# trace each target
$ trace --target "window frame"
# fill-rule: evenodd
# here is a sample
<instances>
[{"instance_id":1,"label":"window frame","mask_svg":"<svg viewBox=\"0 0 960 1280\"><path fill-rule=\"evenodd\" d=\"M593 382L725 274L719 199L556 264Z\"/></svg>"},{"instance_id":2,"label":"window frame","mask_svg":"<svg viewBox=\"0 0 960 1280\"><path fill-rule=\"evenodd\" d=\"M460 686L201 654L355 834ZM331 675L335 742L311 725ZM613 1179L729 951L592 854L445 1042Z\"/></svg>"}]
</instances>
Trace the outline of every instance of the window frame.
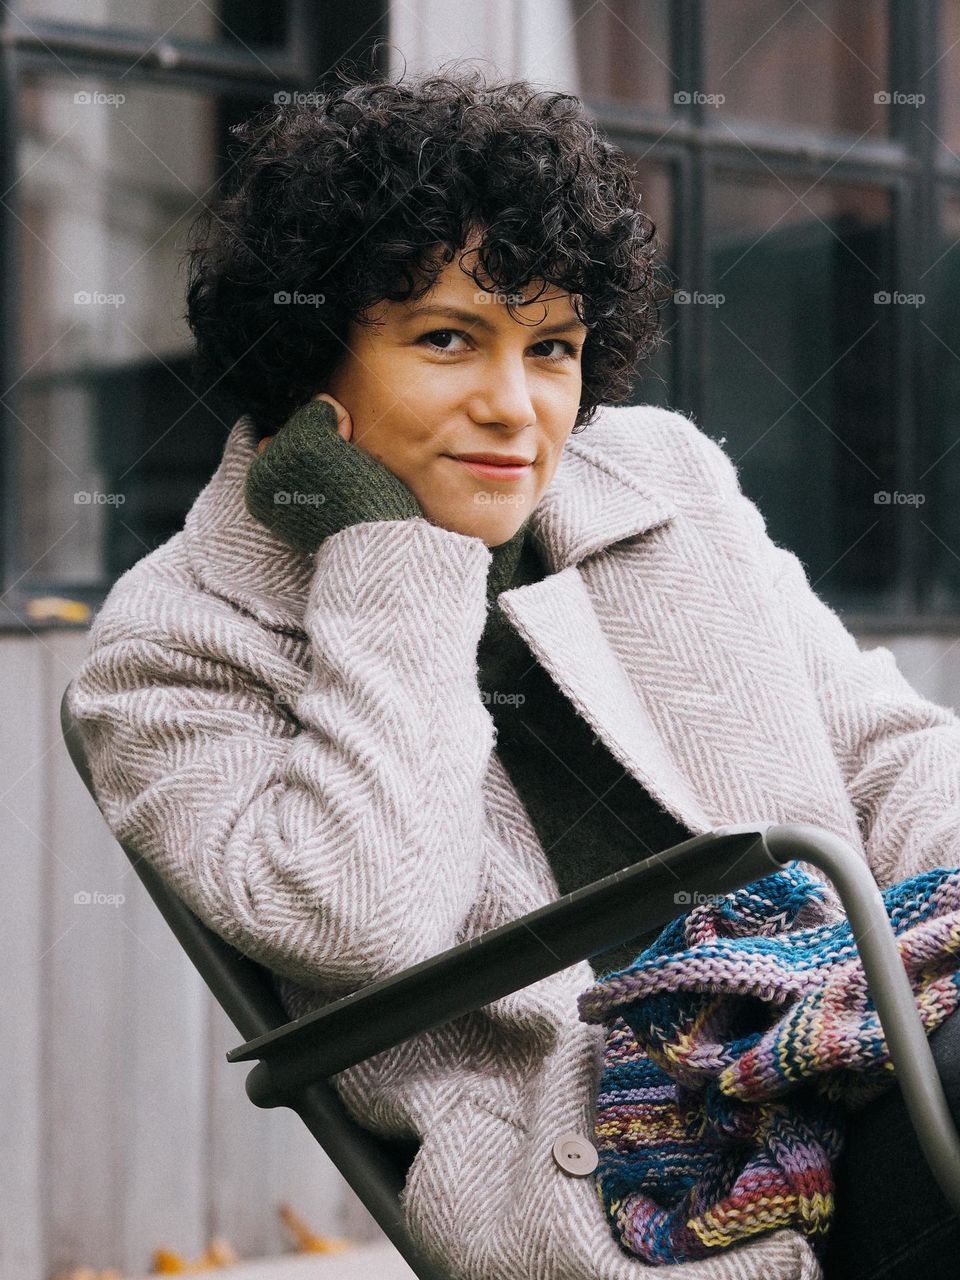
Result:
<instances>
[{"instance_id":1,"label":"window frame","mask_svg":"<svg viewBox=\"0 0 960 1280\"><path fill-rule=\"evenodd\" d=\"M830 167L829 182L880 185L890 190L893 273L890 289L913 293L924 262L932 262L943 248L942 197L960 193L960 158L954 158L939 145L941 91L938 59L941 5L915 0L888 0L888 86L905 92L923 82L924 104L892 104L890 134L880 141L859 143L850 151L851 135L751 121L737 121L738 140L713 118L713 109L701 101L670 105L660 111L583 96L594 121L628 153L662 165L674 174L670 237L671 269L682 287L712 292L707 214L711 179L718 166L769 177L769 172L810 175L811 180ZM924 329L918 308L898 307L893 314L897 392L893 425L898 447L894 487L908 492L914 477L932 463L936 432L921 430L920 423L935 423L936 399L929 372L935 339ZM952 633L960 629L960 601L952 614L928 612L934 584L934 564L918 521L902 521L893 583L897 607L871 613L837 609L848 628L875 633ZM671 328L673 385L671 403L694 418L707 432L708 316L702 307L677 307ZM706 92L706 0L676 0L671 10L670 55L677 88L694 86Z\"/></svg>"},{"instance_id":2,"label":"window frame","mask_svg":"<svg viewBox=\"0 0 960 1280\"><path fill-rule=\"evenodd\" d=\"M36 619L28 613L28 603L39 594L20 585L33 568L26 565L19 511L24 492L17 466L20 438L24 429L16 384L24 378L17 367L22 316L12 283L17 280L19 92L24 75L41 74L52 80L72 73L109 79L122 70L128 84L174 90L190 90L211 98L241 93L267 100L281 88L302 93L323 88L344 61L370 66L372 75L386 76L388 51L379 43L388 37L389 0L353 0L350 5L318 5L309 0L289 0L288 32L285 44L237 47L215 41L179 40L157 31L18 17L7 5L0 14L0 271L0 378L6 390L0 398L0 632L39 633L46 630L87 628L89 620ZM112 581L88 585L45 579L44 593L84 604L95 611L112 588Z\"/></svg>"}]
</instances>

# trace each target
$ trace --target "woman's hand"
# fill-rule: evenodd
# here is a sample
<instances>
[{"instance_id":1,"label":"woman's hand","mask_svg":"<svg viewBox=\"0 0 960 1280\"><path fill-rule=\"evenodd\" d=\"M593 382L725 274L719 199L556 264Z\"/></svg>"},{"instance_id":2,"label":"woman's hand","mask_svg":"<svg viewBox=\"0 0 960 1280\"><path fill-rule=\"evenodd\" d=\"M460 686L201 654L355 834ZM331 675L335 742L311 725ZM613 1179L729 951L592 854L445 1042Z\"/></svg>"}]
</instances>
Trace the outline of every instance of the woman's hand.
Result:
<instances>
[{"instance_id":1,"label":"woman's hand","mask_svg":"<svg viewBox=\"0 0 960 1280\"><path fill-rule=\"evenodd\" d=\"M313 401L324 401L330 404L337 414L337 432L345 441L350 441L352 437L352 419L349 413L342 404L327 393L319 393L313 397ZM273 434L262 438L257 447L257 453L262 452L273 439Z\"/></svg>"},{"instance_id":2,"label":"woman's hand","mask_svg":"<svg viewBox=\"0 0 960 1280\"><path fill-rule=\"evenodd\" d=\"M352 442L353 422L347 409L327 393L320 393L292 415L276 434L261 441L245 481L245 502L250 513L289 545L307 555L313 554L327 537L352 524L377 520L410 518L424 514L411 490L385 465Z\"/></svg>"}]
</instances>

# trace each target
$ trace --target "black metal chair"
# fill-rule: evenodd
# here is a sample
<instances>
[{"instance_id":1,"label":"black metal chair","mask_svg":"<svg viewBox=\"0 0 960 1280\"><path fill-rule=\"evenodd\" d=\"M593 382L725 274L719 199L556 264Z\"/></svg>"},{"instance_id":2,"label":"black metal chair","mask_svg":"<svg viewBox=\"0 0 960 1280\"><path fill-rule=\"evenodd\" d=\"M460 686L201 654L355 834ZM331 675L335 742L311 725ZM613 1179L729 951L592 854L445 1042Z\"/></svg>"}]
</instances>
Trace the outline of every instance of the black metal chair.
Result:
<instances>
[{"instance_id":1,"label":"black metal chair","mask_svg":"<svg viewBox=\"0 0 960 1280\"><path fill-rule=\"evenodd\" d=\"M449 1280L416 1247L406 1229L398 1198L418 1145L384 1140L355 1123L327 1078L418 1033L437 1026L587 958L660 927L676 917L677 891L727 893L772 873L796 858L820 868L835 886L851 924L905 1102L922 1150L945 1196L960 1215L960 1142L878 886L857 852L833 833L809 824L763 824L719 827L584 887L517 920L362 989L292 1023L278 997L269 971L231 946L193 914L145 859L122 844L138 875L195 966L245 1042L225 1055L230 1062L258 1061L246 1078L247 1095L259 1107L287 1106L297 1113L420 1280ZM96 803L79 731L70 717L66 689L60 707L62 733L72 761Z\"/></svg>"}]
</instances>

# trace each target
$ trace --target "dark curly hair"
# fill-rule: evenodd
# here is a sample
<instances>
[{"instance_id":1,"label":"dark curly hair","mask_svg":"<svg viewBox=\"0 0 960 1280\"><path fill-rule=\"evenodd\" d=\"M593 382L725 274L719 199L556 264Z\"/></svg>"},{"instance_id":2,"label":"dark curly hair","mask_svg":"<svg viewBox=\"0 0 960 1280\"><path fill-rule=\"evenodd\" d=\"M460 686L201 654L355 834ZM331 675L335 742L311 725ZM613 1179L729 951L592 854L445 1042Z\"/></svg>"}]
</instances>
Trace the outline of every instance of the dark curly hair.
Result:
<instances>
[{"instance_id":1,"label":"dark curly hair","mask_svg":"<svg viewBox=\"0 0 960 1280\"><path fill-rule=\"evenodd\" d=\"M233 412L248 413L261 437L274 431L326 384L344 352L350 323L367 324L366 309L384 300L419 300L476 232L478 261L468 272L479 287L521 295L534 279L550 286L569 292L576 315L590 330L581 357L582 395L574 431L592 423L598 405L626 400L637 362L662 342L660 304L669 292L656 270L657 227L640 209L635 175L625 154L601 135L574 94L534 90L526 80L486 82L481 71L470 69L398 82L364 79L338 72L339 83L322 92L282 96L229 130L243 145L233 189L201 212L191 229L186 319L197 341L192 368L199 388L211 391ZM275 294L322 294L321 306L278 305Z\"/></svg>"}]
</instances>

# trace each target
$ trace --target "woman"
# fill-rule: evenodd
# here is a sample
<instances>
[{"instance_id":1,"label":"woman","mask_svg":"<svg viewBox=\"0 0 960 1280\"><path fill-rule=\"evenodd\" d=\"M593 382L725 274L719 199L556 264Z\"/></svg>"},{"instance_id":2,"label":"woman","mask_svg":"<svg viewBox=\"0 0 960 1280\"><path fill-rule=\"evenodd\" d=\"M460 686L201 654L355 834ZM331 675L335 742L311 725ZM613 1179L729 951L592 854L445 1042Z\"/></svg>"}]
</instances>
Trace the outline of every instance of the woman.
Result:
<instances>
[{"instance_id":1,"label":"woman","mask_svg":"<svg viewBox=\"0 0 960 1280\"><path fill-rule=\"evenodd\" d=\"M136 845L210 927L272 970L292 1018L494 928L649 853L729 822L809 821L836 831L862 853L881 885L946 862L960 846L960 720L916 694L884 647L864 653L810 586L798 558L773 544L724 451L683 415L649 406L622 407L635 366L659 338L653 237L626 157L597 134L576 99L463 75L401 84L347 84L309 104L274 108L234 132L247 147L236 188L202 224L188 297L201 373L240 409L219 467L176 535L120 577L95 620L70 707L84 734L99 801L115 835ZM454 1276L477 1280L630 1280L648 1269L612 1240L592 1185L553 1157L561 1133L591 1140L604 1031L578 1020L576 998L597 973L627 962L643 943L639 937L341 1073L333 1081L357 1120L377 1133L418 1146L402 1198L413 1237ZM684 1265L688 1280L815 1280L823 1273L805 1238L781 1229L719 1257ZM492 454L498 471L465 458Z\"/></svg>"}]
</instances>

